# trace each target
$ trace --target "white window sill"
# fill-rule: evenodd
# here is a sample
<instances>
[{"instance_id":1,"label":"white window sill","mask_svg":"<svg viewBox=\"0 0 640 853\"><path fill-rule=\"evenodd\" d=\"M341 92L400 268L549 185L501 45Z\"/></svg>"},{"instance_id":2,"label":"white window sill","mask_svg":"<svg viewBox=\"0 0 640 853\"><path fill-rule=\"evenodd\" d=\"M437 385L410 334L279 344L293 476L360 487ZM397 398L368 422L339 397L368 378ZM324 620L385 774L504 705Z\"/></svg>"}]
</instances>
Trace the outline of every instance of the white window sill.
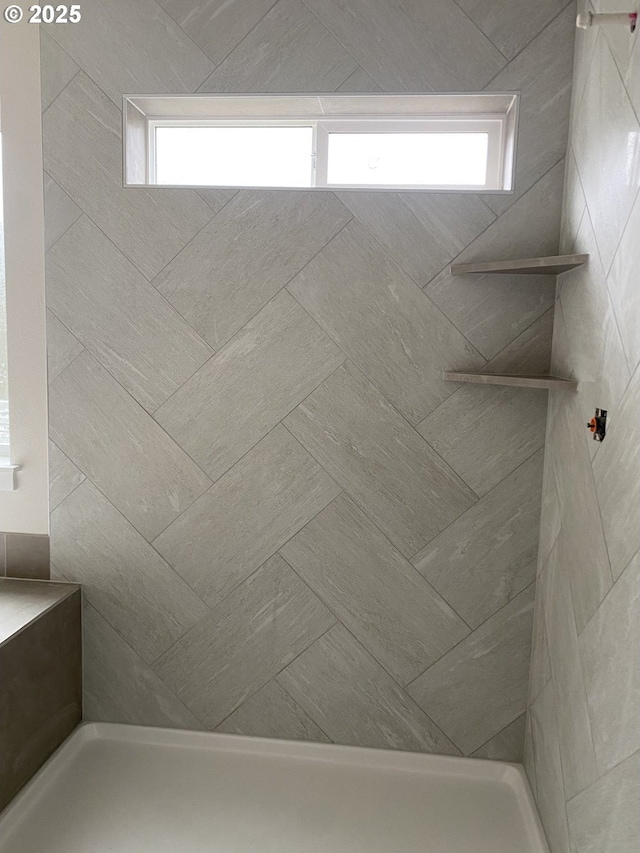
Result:
<instances>
[{"instance_id":1,"label":"white window sill","mask_svg":"<svg viewBox=\"0 0 640 853\"><path fill-rule=\"evenodd\" d=\"M8 459L4 459L0 458L0 491L12 491L17 488L16 473L20 468L22 466L11 464Z\"/></svg>"}]
</instances>

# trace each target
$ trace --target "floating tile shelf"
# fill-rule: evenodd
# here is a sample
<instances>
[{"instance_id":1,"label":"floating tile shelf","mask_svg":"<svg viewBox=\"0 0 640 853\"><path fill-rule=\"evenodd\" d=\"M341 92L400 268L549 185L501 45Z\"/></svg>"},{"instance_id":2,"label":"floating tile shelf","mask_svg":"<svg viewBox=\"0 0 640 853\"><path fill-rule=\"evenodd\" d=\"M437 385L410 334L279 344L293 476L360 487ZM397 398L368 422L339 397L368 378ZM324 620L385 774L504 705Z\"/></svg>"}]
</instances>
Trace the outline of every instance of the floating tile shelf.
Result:
<instances>
[{"instance_id":1,"label":"floating tile shelf","mask_svg":"<svg viewBox=\"0 0 640 853\"><path fill-rule=\"evenodd\" d=\"M451 266L451 275L480 274L519 274L542 275L557 275L565 272L587 263L589 254L574 254L572 255L564 255L490 262L463 264L455 264Z\"/></svg>"},{"instance_id":2,"label":"floating tile shelf","mask_svg":"<svg viewBox=\"0 0 640 853\"><path fill-rule=\"evenodd\" d=\"M575 390L578 385L577 381L544 374L489 374L446 371L443 378L447 381L451 381L467 383L487 384L540 389L567 390Z\"/></svg>"}]
</instances>

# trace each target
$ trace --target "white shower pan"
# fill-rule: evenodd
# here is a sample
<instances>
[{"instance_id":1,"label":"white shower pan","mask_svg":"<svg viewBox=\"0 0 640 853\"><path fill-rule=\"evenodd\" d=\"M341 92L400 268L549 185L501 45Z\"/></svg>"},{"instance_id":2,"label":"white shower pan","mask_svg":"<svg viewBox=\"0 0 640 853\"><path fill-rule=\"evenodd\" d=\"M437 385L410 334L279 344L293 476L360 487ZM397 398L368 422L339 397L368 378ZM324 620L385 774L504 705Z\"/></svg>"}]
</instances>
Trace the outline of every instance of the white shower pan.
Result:
<instances>
[{"instance_id":1,"label":"white shower pan","mask_svg":"<svg viewBox=\"0 0 640 853\"><path fill-rule=\"evenodd\" d=\"M497 762L328 745L277 741L218 734L167 730L120 725L87 723L79 727L0 816L0 853L548 853L524 774L519 766Z\"/></svg>"}]
</instances>

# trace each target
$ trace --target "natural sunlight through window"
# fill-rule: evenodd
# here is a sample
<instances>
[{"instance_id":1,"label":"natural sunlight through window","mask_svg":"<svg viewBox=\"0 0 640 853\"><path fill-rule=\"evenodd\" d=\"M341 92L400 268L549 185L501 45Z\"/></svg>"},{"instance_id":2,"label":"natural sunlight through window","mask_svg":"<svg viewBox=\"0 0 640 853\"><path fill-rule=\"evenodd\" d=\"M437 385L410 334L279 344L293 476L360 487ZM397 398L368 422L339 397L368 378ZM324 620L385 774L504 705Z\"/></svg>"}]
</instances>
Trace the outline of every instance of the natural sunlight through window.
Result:
<instances>
[{"instance_id":1,"label":"natural sunlight through window","mask_svg":"<svg viewBox=\"0 0 640 853\"><path fill-rule=\"evenodd\" d=\"M395 186L400 185L418 185L485 186L487 173L488 133L450 132L435 132L329 133L327 183L331 185Z\"/></svg>"},{"instance_id":2,"label":"natural sunlight through window","mask_svg":"<svg viewBox=\"0 0 640 853\"><path fill-rule=\"evenodd\" d=\"M313 128L289 126L208 126L160 126L156 128L155 151L155 170L157 184L186 185L311 187L312 178Z\"/></svg>"},{"instance_id":3,"label":"natural sunlight through window","mask_svg":"<svg viewBox=\"0 0 640 853\"><path fill-rule=\"evenodd\" d=\"M462 93L449 95L267 95L125 96L125 184L153 186L266 187L270 188L416 190L511 192L518 102L517 94Z\"/></svg>"}]
</instances>

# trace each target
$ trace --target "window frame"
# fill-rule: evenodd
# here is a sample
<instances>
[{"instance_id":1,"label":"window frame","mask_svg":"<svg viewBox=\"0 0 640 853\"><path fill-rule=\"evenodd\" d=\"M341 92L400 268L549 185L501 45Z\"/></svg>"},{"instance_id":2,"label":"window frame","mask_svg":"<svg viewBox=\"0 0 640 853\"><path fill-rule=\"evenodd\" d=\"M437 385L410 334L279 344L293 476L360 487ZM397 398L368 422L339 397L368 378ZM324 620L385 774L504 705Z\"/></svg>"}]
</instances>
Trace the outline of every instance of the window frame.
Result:
<instances>
[{"instance_id":1,"label":"window frame","mask_svg":"<svg viewBox=\"0 0 640 853\"><path fill-rule=\"evenodd\" d=\"M149 119L147 123L147 153L148 183L155 186L176 186L157 183L157 129L170 127L308 127L312 129L311 182L309 186L288 187L272 184L262 187L270 189L381 190L423 191L428 190L481 192L500 189L500 182L504 161L504 142L506 131L506 115L493 114L480 117L469 117L445 115L424 117L368 116L333 118L301 118L279 119L261 117L202 119ZM329 135L341 133L486 133L488 137L487 177L484 184L400 184L328 183ZM201 184L210 187L236 187L238 184ZM245 188L253 185L239 185Z\"/></svg>"},{"instance_id":2,"label":"window frame","mask_svg":"<svg viewBox=\"0 0 640 853\"><path fill-rule=\"evenodd\" d=\"M373 192L469 192L485 194L513 194L519 99L518 92L493 93L474 93L432 94L288 95L125 95L123 102L123 187L199 188L212 187L246 189L249 185L221 184L159 184L155 182L155 135L157 127L180 126L300 126L313 127L316 183L304 187L262 186L255 189L285 189L293 191L322 191L341 190ZM334 132L387 132L394 129L403 132L453 129L462 132L489 132L489 156L485 185L353 184L329 184L326 179L328 134Z\"/></svg>"}]
</instances>

